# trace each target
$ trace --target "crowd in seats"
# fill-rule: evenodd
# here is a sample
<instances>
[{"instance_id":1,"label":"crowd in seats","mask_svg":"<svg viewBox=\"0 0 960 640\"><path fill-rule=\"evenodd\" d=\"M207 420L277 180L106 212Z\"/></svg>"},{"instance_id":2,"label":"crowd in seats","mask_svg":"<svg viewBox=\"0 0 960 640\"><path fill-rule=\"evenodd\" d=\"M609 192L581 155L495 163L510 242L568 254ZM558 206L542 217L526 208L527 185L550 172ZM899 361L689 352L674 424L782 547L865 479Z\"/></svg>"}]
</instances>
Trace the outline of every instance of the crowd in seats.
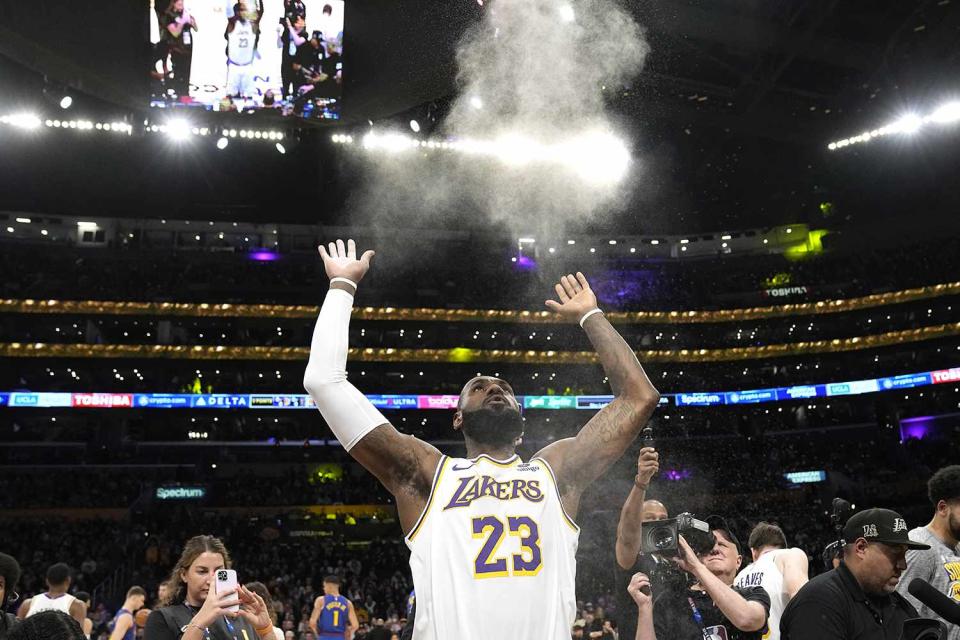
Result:
<instances>
[{"instance_id":1,"label":"crowd in seats","mask_svg":"<svg viewBox=\"0 0 960 640\"><path fill-rule=\"evenodd\" d=\"M154 500L156 488L201 485L207 490L203 505L214 507L269 507L344 504L386 504L390 497L372 476L363 472L354 462L346 463L348 473L344 478L327 479L317 474L314 465L285 465L281 472L273 466L259 472L255 466L237 465L221 467L219 474L199 465L135 466L80 466L64 469L0 471L0 509L89 508L133 508L141 502L148 504ZM67 476L72 482L70 491L62 491Z\"/></svg>"},{"instance_id":2,"label":"crowd in seats","mask_svg":"<svg viewBox=\"0 0 960 640\"><path fill-rule=\"evenodd\" d=\"M303 393L303 360L193 360L150 358L105 361L99 358L17 359L17 366L0 369L0 391L49 391L137 393ZM947 369L957 366L960 349L960 338L944 338L875 349L774 358L712 362L643 362L646 370L662 393L683 393L753 389L847 381ZM609 387L600 366L590 364L508 363L468 362L349 362L347 369L351 380L366 394L459 394L463 384L477 373L497 374L510 382L520 395L608 395Z\"/></svg>"},{"instance_id":3,"label":"crowd in seats","mask_svg":"<svg viewBox=\"0 0 960 640\"><path fill-rule=\"evenodd\" d=\"M151 316L114 316L59 314L10 314L0 314L0 330L9 341L59 344L206 345L301 347L309 344L315 320L311 317L293 319ZM746 347L826 339L860 337L941 324L960 319L960 304L954 295L856 311L818 315L798 315L746 321L682 324L617 324L625 339L639 350ZM357 348L455 348L523 350L582 350L588 347L575 324L512 324L479 322L387 321L353 320L349 342Z\"/></svg>"},{"instance_id":4,"label":"crowd in seats","mask_svg":"<svg viewBox=\"0 0 960 640\"><path fill-rule=\"evenodd\" d=\"M214 504L275 508L285 493L312 489L305 476L260 477L252 469L227 481L232 491L214 491L219 499L203 506L167 508L143 505L119 516L119 520L67 520L49 515L20 514L3 542L3 551L18 558L25 571L18 590L27 595L43 590L42 574L52 562L67 560L75 569L74 589L94 592L93 616L101 623L117 605L97 586L120 569L125 584L141 584L152 594L169 571L184 541L193 534L212 533L224 538L243 581L264 581L282 608L280 624L298 640L309 638L304 625L322 576L333 572L344 577L344 593L355 602L363 620L384 619L387 626L402 626L407 596L412 587L406 565L407 554L397 523L389 519L351 525L367 536L343 533L352 526L345 520L307 524L301 511L267 513L213 509ZM924 482L932 470L960 456L960 440L953 431L938 439L909 440L903 444L882 429L865 427L847 432L761 438L666 440L659 444L662 466L649 494L664 502L672 516L681 511L727 516L743 538L758 519L780 523L791 544L807 551L814 574L822 570L819 552L834 536L827 514L831 498L837 492L863 505L881 505L899 510L912 526L930 516L923 496ZM602 631L604 620L616 621L633 612L617 611L612 582L612 543L620 508L636 463L629 453L585 495L579 518L583 526L579 552L578 590L583 628ZM43 493L62 497L62 506L110 506L96 485L121 487L134 482L136 471L47 470L44 474L22 474L35 481L33 497ZM783 471L827 469L829 483L794 485L783 478ZM1 495L30 493L31 484L4 477ZM156 469L141 473L152 482L162 481L165 471ZM369 482L359 481L357 491L376 501ZM361 496L341 493L328 498L357 498ZM346 469L344 477L356 483L353 470ZM344 481L337 491L349 492Z\"/></svg>"},{"instance_id":5,"label":"crowd in seats","mask_svg":"<svg viewBox=\"0 0 960 640\"><path fill-rule=\"evenodd\" d=\"M717 308L735 306L735 294L750 293L745 299L758 300L767 278L787 273L790 284L810 287L818 297L853 296L944 281L960 271L956 261L960 251L956 238L880 251L829 253L801 262L790 262L781 255L724 256L705 260L645 260L610 251L566 257L540 257L537 270L520 270L510 260L510 243L463 242L440 246L423 241L423 246L380 247L377 266L365 281L365 297L385 306L473 308L538 308L559 273L577 270L592 274L607 305L630 310L638 309ZM283 254L281 260L260 263L249 260L246 255L220 252L83 249L52 246L41 252L31 245L7 241L0 255L0 269L7 274L0 286L0 297L11 297L208 302L267 302L301 304L315 303L326 284L315 253L306 251ZM432 255L432 261L408 259L413 255Z\"/></svg>"}]
</instances>

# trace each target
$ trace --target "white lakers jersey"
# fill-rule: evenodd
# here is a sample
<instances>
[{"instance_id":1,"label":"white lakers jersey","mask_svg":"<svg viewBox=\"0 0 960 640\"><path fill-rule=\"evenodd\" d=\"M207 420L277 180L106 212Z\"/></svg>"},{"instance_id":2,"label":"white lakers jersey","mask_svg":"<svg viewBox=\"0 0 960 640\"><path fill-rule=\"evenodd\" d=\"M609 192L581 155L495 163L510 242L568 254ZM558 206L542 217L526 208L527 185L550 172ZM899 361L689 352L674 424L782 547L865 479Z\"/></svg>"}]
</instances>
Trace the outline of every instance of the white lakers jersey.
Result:
<instances>
[{"instance_id":1,"label":"white lakers jersey","mask_svg":"<svg viewBox=\"0 0 960 640\"><path fill-rule=\"evenodd\" d=\"M763 636L764 640L780 640L780 620L785 607L788 602L788 597L785 590L783 574L776 565L776 558L788 551L781 549L765 552L757 561L750 564L737 575L734 581L734 586L741 587L750 587L761 586L770 597L771 603L768 620L768 632Z\"/></svg>"},{"instance_id":2,"label":"white lakers jersey","mask_svg":"<svg viewBox=\"0 0 960 640\"><path fill-rule=\"evenodd\" d=\"M250 65L254 61L255 45L256 39L252 22L237 20L232 31L227 34L228 46L228 59L231 64L242 66Z\"/></svg>"},{"instance_id":3,"label":"white lakers jersey","mask_svg":"<svg viewBox=\"0 0 960 640\"><path fill-rule=\"evenodd\" d=\"M575 581L579 528L564 512L552 469L539 457L525 463L515 455L504 462L482 455L472 459L441 457L429 499L419 520L406 538L417 601L413 640L530 640L568 640L576 612Z\"/></svg>"},{"instance_id":4,"label":"white lakers jersey","mask_svg":"<svg viewBox=\"0 0 960 640\"><path fill-rule=\"evenodd\" d=\"M29 617L43 611L52 610L56 610L61 611L69 615L70 611L70 607L75 600L74 596L67 594L63 594L52 598L45 593L36 595L31 598L31 604L25 617Z\"/></svg>"}]
</instances>

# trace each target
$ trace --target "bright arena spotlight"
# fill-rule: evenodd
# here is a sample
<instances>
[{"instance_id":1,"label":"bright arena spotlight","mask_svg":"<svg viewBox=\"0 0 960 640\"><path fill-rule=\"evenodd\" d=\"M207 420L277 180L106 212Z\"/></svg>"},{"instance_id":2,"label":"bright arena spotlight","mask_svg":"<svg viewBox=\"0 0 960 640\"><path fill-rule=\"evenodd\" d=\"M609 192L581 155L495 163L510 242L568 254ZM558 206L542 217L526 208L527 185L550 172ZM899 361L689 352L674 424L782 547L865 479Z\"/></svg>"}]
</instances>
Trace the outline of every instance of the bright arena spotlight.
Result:
<instances>
[{"instance_id":1,"label":"bright arena spotlight","mask_svg":"<svg viewBox=\"0 0 960 640\"><path fill-rule=\"evenodd\" d=\"M179 142L185 141L191 135L192 129L190 123L183 119L172 119L166 124L165 133L172 139Z\"/></svg>"},{"instance_id":2,"label":"bright arena spotlight","mask_svg":"<svg viewBox=\"0 0 960 640\"><path fill-rule=\"evenodd\" d=\"M857 135L830 142L827 147L832 151L893 134L912 135L924 130L931 124L940 125L948 125L960 121L960 101L951 101L943 104L926 116L922 116L916 113L907 113L890 123L881 127L863 132Z\"/></svg>"},{"instance_id":3,"label":"bright arena spotlight","mask_svg":"<svg viewBox=\"0 0 960 640\"><path fill-rule=\"evenodd\" d=\"M953 101L943 105L936 110L928 117L928 121L944 124L955 122L960 120L960 101Z\"/></svg>"},{"instance_id":4,"label":"bright arena spotlight","mask_svg":"<svg viewBox=\"0 0 960 640\"><path fill-rule=\"evenodd\" d=\"M555 165L570 171L587 183L596 185L615 184L626 176L631 160L630 153L624 141L611 133L602 131L590 131L574 135L560 143L544 144L520 132L506 132L491 140L467 139L437 139L421 140L402 133L395 132L381 133L370 130L361 140L362 149L372 152L400 153L415 149L450 151L471 155L485 156L498 161L508 167L519 169L537 165ZM343 134L333 134L330 140L336 144L351 144L354 138Z\"/></svg>"},{"instance_id":5,"label":"bright arena spotlight","mask_svg":"<svg viewBox=\"0 0 960 640\"><path fill-rule=\"evenodd\" d=\"M30 130L38 128L43 122L36 114L25 112L0 117L0 122L23 129Z\"/></svg>"},{"instance_id":6,"label":"bright arena spotlight","mask_svg":"<svg viewBox=\"0 0 960 640\"><path fill-rule=\"evenodd\" d=\"M565 145L561 152L561 156L568 167L576 172L584 181L595 184L609 184L618 182L626 175L630 162L630 154L623 142L614 136L601 132L593 132L575 138Z\"/></svg>"},{"instance_id":7,"label":"bright arena spotlight","mask_svg":"<svg viewBox=\"0 0 960 640\"><path fill-rule=\"evenodd\" d=\"M66 95L60 100L59 104L60 108L65 110L70 108L73 103L73 99L70 95Z\"/></svg>"}]
</instances>

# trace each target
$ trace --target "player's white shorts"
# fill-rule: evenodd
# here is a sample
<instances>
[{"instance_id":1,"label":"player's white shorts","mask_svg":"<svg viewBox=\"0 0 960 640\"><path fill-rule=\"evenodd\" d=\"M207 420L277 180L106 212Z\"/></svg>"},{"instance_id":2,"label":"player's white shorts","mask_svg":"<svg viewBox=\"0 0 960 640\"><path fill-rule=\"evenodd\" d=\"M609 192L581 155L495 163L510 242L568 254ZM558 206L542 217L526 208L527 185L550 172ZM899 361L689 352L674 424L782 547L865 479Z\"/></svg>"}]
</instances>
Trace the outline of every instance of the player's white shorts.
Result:
<instances>
[{"instance_id":1,"label":"player's white shorts","mask_svg":"<svg viewBox=\"0 0 960 640\"><path fill-rule=\"evenodd\" d=\"M232 96L253 97L255 93L253 77L254 75L253 64L243 65L235 65L228 61L227 66L227 95Z\"/></svg>"}]
</instances>

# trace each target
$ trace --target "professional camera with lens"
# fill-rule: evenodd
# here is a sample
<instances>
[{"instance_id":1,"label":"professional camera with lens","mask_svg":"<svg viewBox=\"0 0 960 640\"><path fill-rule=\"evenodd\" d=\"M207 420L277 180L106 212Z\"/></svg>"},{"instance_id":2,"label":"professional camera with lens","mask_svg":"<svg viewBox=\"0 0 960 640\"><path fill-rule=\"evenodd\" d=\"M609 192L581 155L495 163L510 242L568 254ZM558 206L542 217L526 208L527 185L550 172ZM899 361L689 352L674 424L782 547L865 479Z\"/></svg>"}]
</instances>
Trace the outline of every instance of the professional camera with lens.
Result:
<instances>
[{"instance_id":1,"label":"professional camera with lens","mask_svg":"<svg viewBox=\"0 0 960 640\"><path fill-rule=\"evenodd\" d=\"M678 539L681 534L696 555L701 555L710 551L716 543L716 539L707 522L696 519L692 514L684 512L674 518L643 523L642 530L641 552L645 554L658 554L665 557L676 556L679 552Z\"/></svg>"},{"instance_id":2,"label":"professional camera with lens","mask_svg":"<svg viewBox=\"0 0 960 640\"><path fill-rule=\"evenodd\" d=\"M900 636L900 640L945 640L948 636L948 631L946 625L942 622L936 620L919 618L906 620Z\"/></svg>"}]
</instances>

